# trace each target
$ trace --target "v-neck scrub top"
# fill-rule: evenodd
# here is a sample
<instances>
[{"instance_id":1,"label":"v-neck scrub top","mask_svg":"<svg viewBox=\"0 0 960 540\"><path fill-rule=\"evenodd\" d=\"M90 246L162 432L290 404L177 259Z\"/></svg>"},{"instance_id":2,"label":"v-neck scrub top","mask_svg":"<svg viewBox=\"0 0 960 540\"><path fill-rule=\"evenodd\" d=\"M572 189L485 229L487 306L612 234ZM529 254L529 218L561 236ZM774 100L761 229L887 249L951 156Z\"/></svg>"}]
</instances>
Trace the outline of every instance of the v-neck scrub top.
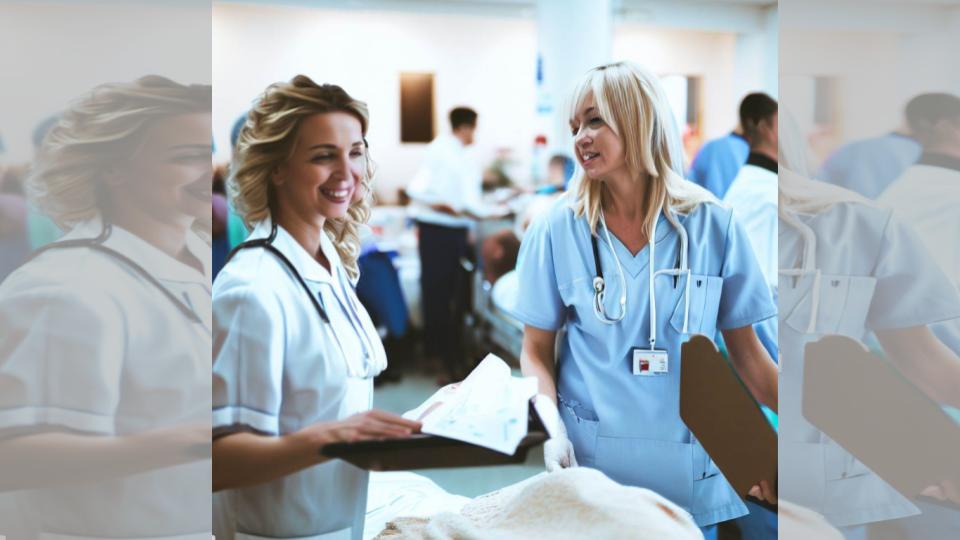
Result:
<instances>
[{"instance_id":1,"label":"v-neck scrub top","mask_svg":"<svg viewBox=\"0 0 960 540\"><path fill-rule=\"evenodd\" d=\"M618 324L606 325L595 317L593 280L596 272L588 223L584 217L575 217L568 196L560 198L551 210L533 223L524 238L518 260L519 296L514 314L522 323L551 332L566 328L559 345L557 372L559 409L580 465L597 468L619 483L656 490L691 513L700 527L746 515L747 509L681 419L679 413L680 345L692 335L701 334L713 338L717 331L748 326L777 315L771 294L744 231L734 222L731 210L712 203L702 203L686 215L676 215L689 237L690 291L688 333L683 334L685 277L659 276L655 279L657 348L668 351L669 372L652 378L632 374L632 349L649 347L648 246L633 255L612 233L613 243L627 278L626 316ZM656 232L656 270L676 268L680 243L678 233L661 213ZM606 283L605 312L618 313L621 284L613 254L605 241L597 242Z\"/></svg>"}]
</instances>

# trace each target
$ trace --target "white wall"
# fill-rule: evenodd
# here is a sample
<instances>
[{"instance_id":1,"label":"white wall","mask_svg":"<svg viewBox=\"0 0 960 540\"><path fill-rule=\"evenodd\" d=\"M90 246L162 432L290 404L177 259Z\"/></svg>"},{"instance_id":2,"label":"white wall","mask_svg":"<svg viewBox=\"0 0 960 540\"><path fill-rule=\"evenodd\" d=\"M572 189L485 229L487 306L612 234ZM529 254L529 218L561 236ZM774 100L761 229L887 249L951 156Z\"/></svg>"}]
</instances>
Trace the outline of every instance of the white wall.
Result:
<instances>
[{"instance_id":1,"label":"white wall","mask_svg":"<svg viewBox=\"0 0 960 540\"><path fill-rule=\"evenodd\" d=\"M12 163L26 162L33 157L32 132L39 122L63 109L72 101L91 90L94 86L108 82L130 81L148 74L162 75L182 83L210 84L210 10L207 2L183 1L163 4L132 1L121 3L74 2L70 3L0 3L0 64L4 81L0 88L0 130L7 148L3 159Z\"/></svg>"},{"instance_id":2,"label":"white wall","mask_svg":"<svg viewBox=\"0 0 960 540\"><path fill-rule=\"evenodd\" d=\"M382 200L392 200L398 187L405 186L419 165L424 144L399 144L399 73L403 71L434 71L438 134L450 131L445 112L456 105L467 105L479 111L479 123L475 150L483 163L489 162L497 148L508 147L525 151L533 142L536 42L533 21L491 17L324 10L295 7L273 7L238 5L214 5L214 133L218 143L217 160L229 159L228 136L234 120L267 85L303 72L319 82L337 83L358 99L368 102L371 114L369 138L372 158L379 164L378 191Z\"/></svg>"},{"instance_id":3,"label":"white wall","mask_svg":"<svg viewBox=\"0 0 960 540\"><path fill-rule=\"evenodd\" d=\"M624 23L617 26L614 41L614 59L635 61L662 75L697 75L703 77L703 129L705 138L715 137L731 130L737 124L737 105L741 96L736 93L735 66L736 34L674 29L660 29L634 23Z\"/></svg>"},{"instance_id":4,"label":"white wall","mask_svg":"<svg viewBox=\"0 0 960 540\"><path fill-rule=\"evenodd\" d=\"M435 13L417 14L387 11L336 10L289 6L214 4L213 21L214 134L218 143L217 161L229 160L228 133L235 119L268 84L303 72L318 81L338 83L357 98L367 101L371 109L370 152L381 168L377 187L381 200L392 201L397 189L407 183L419 165L424 145L399 144L399 72L404 71L430 71L436 74L437 131L448 131L445 113L453 106L463 104L476 108L480 115L476 151L482 162L489 162L497 148L511 148L519 162L513 171L518 181L526 182L530 169L529 160L537 124L535 76L537 43L536 24L532 18ZM659 73L704 76L704 136L713 137L728 131L736 122L736 106L740 98L735 71L736 33L656 28L644 23L622 22L614 27L613 58L634 60ZM762 85L763 74L755 79Z\"/></svg>"}]
</instances>

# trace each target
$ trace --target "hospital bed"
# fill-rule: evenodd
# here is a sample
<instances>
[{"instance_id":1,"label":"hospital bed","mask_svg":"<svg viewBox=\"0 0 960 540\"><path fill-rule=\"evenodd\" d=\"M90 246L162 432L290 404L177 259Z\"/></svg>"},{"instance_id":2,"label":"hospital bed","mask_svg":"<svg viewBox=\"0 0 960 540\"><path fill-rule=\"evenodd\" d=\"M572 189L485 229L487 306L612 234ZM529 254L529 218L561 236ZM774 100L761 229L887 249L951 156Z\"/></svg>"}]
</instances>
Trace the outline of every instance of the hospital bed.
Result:
<instances>
[{"instance_id":1,"label":"hospital bed","mask_svg":"<svg viewBox=\"0 0 960 540\"><path fill-rule=\"evenodd\" d=\"M370 540L375 537L386 527L387 523L399 517L428 517L441 512L458 513L471 499L463 496L451 494L426 477L410 472L371 472L368 490L368 496L363 539Z\"/></svg>"},{"instance_id":2,"label":"hospital bed","mask_svg":"<svg viewBox=\"0 0 960 540\"><path fill-rule=\"evenodd\" d=\"M518 279L515 270L504 275L492 285L484 279L480 272L474 273L473 278L474 311L473 309L475 339L480 343L489 344L491 349L496 349L519 362L522 346L523 324L512 315L512 305L517 296Z\"/></svg>"}]
</instances>

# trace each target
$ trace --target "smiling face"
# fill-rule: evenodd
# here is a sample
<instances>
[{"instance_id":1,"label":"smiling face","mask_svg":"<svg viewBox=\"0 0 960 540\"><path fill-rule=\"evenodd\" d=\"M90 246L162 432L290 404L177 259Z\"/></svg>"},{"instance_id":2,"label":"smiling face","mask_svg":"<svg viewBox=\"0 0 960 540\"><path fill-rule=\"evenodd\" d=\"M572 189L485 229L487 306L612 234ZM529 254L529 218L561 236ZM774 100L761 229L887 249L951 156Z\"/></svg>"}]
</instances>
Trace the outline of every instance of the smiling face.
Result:
<instances>
[{"instance_id":1,"label":"smiling face","mask_svg":"<svg viewBox=\"0 0 960 540\"><path fill-rule=\"evenodd\" d=\"M323 220L344 217L352 201L359 196L366 165L366 152L360 120L351 114L340 111L313 115L304 119L299 128L293 154L274 174L275 200L278 214L292 213L305 222L322 224Z\"/></svg>"},{"instance_id":2,"label":"smiling face","mask_svg":"<svg viewBox=\"0 0 960 540\"><path fill-rule=\"evenodd\" d=\"M588 95L579 106L570 122L571 131L574 137L574 151L576 158L589 178L595 180L609 177L627 170L626 158L623 144L621 139L614 131L601 117L592 95Z\"/></svg>"},{"instance_id":3,"label":"smiling face","mask_svg":"<svg viewBox=\"0 0 960 540\"><path fill-rule=\"evenodd\" d=\"M109 206L122 205L134 214L141 212L163 222L191 223L199 218L209 220L212 190L212 172L210 122L210 114L198 113L172 116L160 119L148 127L139 146L129 159L113 167L106 186ZM104 209L109 213L121 210L115 207Z\"/></svg>"}]
</instances>

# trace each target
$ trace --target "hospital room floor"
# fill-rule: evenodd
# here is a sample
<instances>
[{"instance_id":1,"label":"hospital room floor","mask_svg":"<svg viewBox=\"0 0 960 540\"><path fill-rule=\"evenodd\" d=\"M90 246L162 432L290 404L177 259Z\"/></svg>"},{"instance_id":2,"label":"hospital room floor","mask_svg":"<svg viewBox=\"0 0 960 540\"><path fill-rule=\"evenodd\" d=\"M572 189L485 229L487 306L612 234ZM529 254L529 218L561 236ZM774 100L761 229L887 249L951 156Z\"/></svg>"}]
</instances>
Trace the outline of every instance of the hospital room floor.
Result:
<instances>
[{"instance_id":1,"label":"hospital room floor","mask_svg":"<svg viewBox=\"0 0 960 540\"><path fill-rule=\"evenodd\" d=\"M541 446L530 451L524 464L488 467L437 469L416 470L416 473L431 479L450 493L469 497L473 497L496 490L543 472L543 455ZM438 389L434 378L426 375L407 373L399 383L381 385L374 391L374 407L399 414L418 406Z\"/></svg>"}]
</instances>

